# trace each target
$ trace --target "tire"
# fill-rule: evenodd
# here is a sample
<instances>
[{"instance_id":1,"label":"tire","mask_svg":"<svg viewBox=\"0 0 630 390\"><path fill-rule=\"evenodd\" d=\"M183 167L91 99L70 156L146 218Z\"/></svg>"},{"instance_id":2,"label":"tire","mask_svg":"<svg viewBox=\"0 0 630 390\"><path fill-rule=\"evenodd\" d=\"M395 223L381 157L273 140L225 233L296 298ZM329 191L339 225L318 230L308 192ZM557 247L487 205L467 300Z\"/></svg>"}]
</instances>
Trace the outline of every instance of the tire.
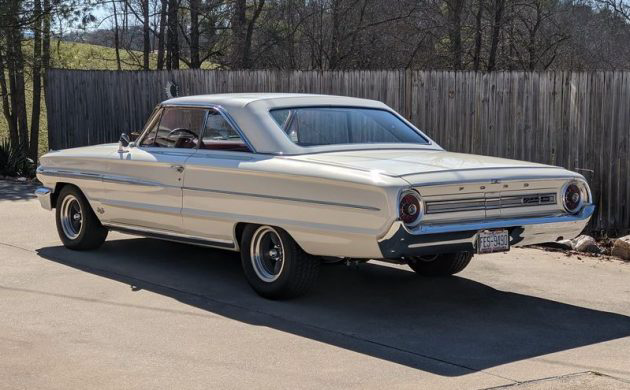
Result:
<instances>
[{"instance_id":1,"label":"tire","mask_svg":"<svg viewBox=\"0 0 630 390\"><path fill-rule=\"evenodd\" d=\"M462 271L470 262L473 256L473 254L469 252L456 252L458 253L440 254L435 256L415 257L408 258L408 264L417 274L425 276L450 276Z\"/></svg>"},{"instance_id":2,"label":"tire","mask_svg":"<svg viewBox=\"0 0 630 390\"><path fill-rule=\"evenodd\" d=\"M72 185L66 185L62 189L57 197L56 208L56 225L59 236L64 246L73 250L88 250L95 249L101 246L105 240L108 234L108 229L102 226L96 215L95 215L86 198L78 188Z\"/></svg>"},{"instance_id":3,"label":"tire","mask_svg":"<svg viewBox=\"0 0 630 390\"><path fill-rule=\"evenodd\" d=\"M249 225L245 227L241 241L241 262L247 281L258 294L266 298L273 299L292 298L303 294L309 290L316 282L320 267L321 260L304 252L288 233L279 228L265 225Z\"/></svg>"}]
</instances>

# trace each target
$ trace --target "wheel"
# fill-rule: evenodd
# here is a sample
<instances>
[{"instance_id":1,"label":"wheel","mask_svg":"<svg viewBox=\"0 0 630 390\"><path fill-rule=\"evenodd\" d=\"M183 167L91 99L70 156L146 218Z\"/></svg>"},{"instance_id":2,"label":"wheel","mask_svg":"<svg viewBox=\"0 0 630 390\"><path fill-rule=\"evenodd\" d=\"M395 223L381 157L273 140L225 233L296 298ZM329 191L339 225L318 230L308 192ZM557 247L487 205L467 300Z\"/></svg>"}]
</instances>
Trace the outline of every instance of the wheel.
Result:
<instances>
[{"instance_id":1,"label":"wheel","mask_svg":"<svg viewBox=\"0 0 630 390\"><path fill-rule=\"evenodd\" d=\"M56 207L56 223L59 236L65 247L75 250L84 250L95 249L102 245L106 238L108 233L107 229L103 227L91 208L86 198L76 186L67 185L62 188L57 198Z\"/></svg>"},{"instance_id":2,"label":"wheel","mask_svg":"<svg viewBox=\"0 0 630 390\"><path fill-rule=\"evenodd\" d=\"M282 229L270 226L248 225L244 230L241 242L241 262L247 280L254 290L261 296L272 299L295 297L304 293L313 286L319 273L320 261L317 257L305 253L293 239Z\"/></svg>"},{"instance_id":3,"label":"wheel","mask_svg":"<svg viewBox=\"0 0 630 390\"><path fill-rule=\"evenodd\" d=\"M462 271L470 262L473 256L473 254L469 252L457 252L459 253L442 254L430 256L421 256L411 257L407 259L409 266L418 274L426 276L447 276L455 274Z\"/></svg>"}]
</instances>

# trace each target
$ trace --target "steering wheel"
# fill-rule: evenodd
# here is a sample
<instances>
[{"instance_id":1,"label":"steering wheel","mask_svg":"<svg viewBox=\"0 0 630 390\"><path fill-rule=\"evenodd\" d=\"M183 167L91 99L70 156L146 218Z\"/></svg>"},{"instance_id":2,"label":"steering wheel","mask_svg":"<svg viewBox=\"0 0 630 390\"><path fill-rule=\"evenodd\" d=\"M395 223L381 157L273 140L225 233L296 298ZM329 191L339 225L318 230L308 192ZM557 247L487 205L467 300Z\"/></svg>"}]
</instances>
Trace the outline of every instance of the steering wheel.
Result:
<instances>
[{"instance_id":1,"label":"steering wheel","mask_svg":"<svg viewBox=\"0 0 630 390\"><path fill-rule=\"evenodd\" d=\"M198 139L198 135L194 132L188 129L184 128L176 128L169 132L166 138L170 139L174 134L181 133L187 133L193 137L178 137L175 142L174 147L183 148L193 148L196 143Z\"/></svg>"},{"instance_id":2,"label":"steering wheel","mask_svg":"<svg viewBox=\"0 0 630 390\"><path fill-rule=\"evenodd\" d=\"M176 128L169 132L169 133L167 136L167 138L169 138L173 135L177 133L187 133L193 136L193 139L196 139L198 137L196 133L186 128Z\"/></svg>"}]
</instances>

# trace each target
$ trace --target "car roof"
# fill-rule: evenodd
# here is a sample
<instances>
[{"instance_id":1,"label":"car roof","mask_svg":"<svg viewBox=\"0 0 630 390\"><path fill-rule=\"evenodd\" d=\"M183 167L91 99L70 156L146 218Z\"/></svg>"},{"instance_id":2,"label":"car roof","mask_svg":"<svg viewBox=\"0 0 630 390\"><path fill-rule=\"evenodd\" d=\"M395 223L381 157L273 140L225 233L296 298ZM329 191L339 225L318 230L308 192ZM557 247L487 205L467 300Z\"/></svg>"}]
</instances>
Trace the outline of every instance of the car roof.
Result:
<instances>
[{"instance_id":1,"label":"car roof","mask_svg":"<svg viewBox=\"0 0 630 390\"><path fill-rule=\"evenodd\" d=\"M204 107L216 106L231 123L255 152L272 154L291 155L323 152L337 150L351 150L359 148L382 148L384 145L374 144L369 145L363 144L328 145L305 147L293 143L268 112L275 109L302 107L353 107L385 110L397 115L390 107L380 101L358 98L341 96L291 93L231 93L229 94L215 94L180 97L167 100L160 104L163 106ZM431 148L442 149L431 141ZM401 119L414 129L412 124L402 118ZM392 144L388 144L389 148L396 147ZM426 144L419 147L427 148ZM424 138L430 139L423 134Z\"/></svg>"},{"instance_id":2,"label":"car roof","mask_svg":"<svg viewBox=\"0 0 630 390\"><path fill-rule=\"evenodd\" d=\"M272 106L274 106L281 102L285 104L290 103L297 105L320 105L323 99L328 103L334 105L364 106L368 107L381 108L385 105L381 102L374 100L351 97L319 94L285 93L229 93L225 94L213 94L189 96L173 98L162 102L162 105L188 105L195 106L218 105L228 108L242 108L256 102L265 102Z\"/></svg>"}]
</instances>

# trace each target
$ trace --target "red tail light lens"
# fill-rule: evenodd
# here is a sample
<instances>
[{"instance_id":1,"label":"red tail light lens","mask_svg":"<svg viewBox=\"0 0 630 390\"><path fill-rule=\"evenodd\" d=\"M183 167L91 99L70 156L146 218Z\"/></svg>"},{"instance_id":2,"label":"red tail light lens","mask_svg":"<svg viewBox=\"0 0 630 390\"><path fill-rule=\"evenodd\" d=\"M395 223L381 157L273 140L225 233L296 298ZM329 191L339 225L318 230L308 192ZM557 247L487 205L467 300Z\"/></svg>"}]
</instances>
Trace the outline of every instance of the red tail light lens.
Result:
<instances>
[{"instance_id":1,"label":"red tail light lens","mask_svg":"<svg viewBox=\"0 0 630 390\"><path fill-rule=\"evenodd\" d=\"M413 224L418 221L421 214L421 203L420 196L414 191L408 191L401 194L399 206L399 214L401 221L408 225Z\"/></svg>"},{"instance_id":2,"label":"red tail light lens","mask_svg":"<svg viewBox=\"0 0 630 390\"><path fill-rule=\"evenodd\" d=\"M579 186L575 183L570 183L565 187L563 195L563 203L566 210L570 213L576 213L581 207L583 203L582 191Z\"/></svg>"}]
</instances>

